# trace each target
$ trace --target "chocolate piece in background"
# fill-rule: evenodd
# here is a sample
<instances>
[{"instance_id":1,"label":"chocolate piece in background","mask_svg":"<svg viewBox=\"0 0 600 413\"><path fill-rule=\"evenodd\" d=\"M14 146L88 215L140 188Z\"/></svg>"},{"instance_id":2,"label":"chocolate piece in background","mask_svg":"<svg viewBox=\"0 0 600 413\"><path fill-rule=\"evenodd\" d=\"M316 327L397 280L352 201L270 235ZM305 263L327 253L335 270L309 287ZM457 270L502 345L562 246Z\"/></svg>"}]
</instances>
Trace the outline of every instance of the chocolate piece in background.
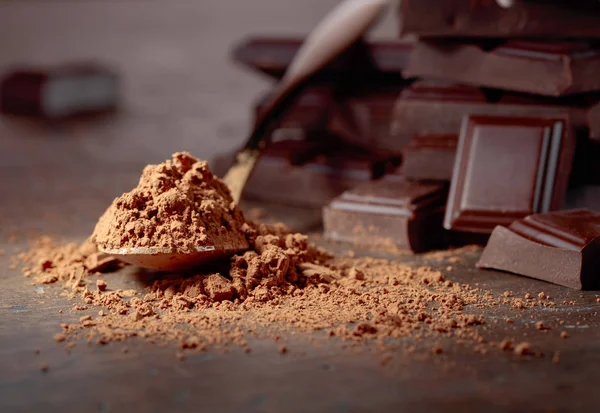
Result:
<instances>
[{"instance_id":1,"label":"chocolate piece in background","mask_svg":"<svg viewBox=\"0 0 600 413\"><path fill-rule=\"evenodd\" d=\"M401 150L410 140L411 136L392 137L391 126L393 119L394 107L404 86L397 84L369 90L351 91L345 96L339 97L337 103L334 107L328 125L328 130L338 135L346 142L373 150L400 154Z\"/></svg>"},{"instance_id":2,"label":"chocolate piece in background","mask_svg":"<svg viewBox=\"0 0 600 413\"><path fill-rule=\"evenodd\" d=\"M534 213L541 213L560 209L564 204L575 146L574 138L567 117L528 117L469 116L465 119L460 135L444 223L445 229L490 234L496 225L507 225L515 220Z\"/></svg>"},{"instance_id":3,"label":"chocolate piece in background","mask_svg":"<svg viewBox=\"0 0 600 413\"><path fill-rule=\"evenodd\" d=\"M372 141L372 147L384 148L394 151L401 151L405 143L417 135L446 135L459 134L463 117L469 115L535 116L550 116L568 113L572 124L575 129L587 128L587 108L599 97L590 95L561 98L552 98L505 92L484 90L474 87L435 82L416 82L402 90L392 112L391 137L385 141Z\"/></svg>"},{"instance_id":4,"label":"chocolate piece in background","mask_svg":"<svg viewBox=\"0 0 600 413\"><path fill-rule=\"evenodd\" d=\"M271 142L264 150L246 186L243 194L244 198L296 206L321 207L346 190L367 181L378 178L395 169L400 163L400 158L392 156L380 156L356 147L341 143L331 136L314 136L307 140ZM235 152L215 158L211 164L211 169L219 176L223 176L233 162Z\"/></svg>"},{"instance_id":5,"label":"chocolate piece in background","mask_svg":"<svg viewBox=\"0 0 600 413\"><path fill-rule=\"evenodd\" d=\"M79 63L51 68L29 68L17 69L5 75L0 82L0 109L5 113L16 115L26 115L57 119L69 117L82 114L104 112L116 109L119 98L119 85L118 76L112 71L98 64L84 63Z\"/></svg>"},{"instance_id":6,"label":"chocolate piece in background","mask_svg":"<svg viewBox=\"0 0 600 413\"><path fill-rule=\"evenodd\" d=\"M418 42L413 50L408 68L404 72L404 76L440 79L465 84L551 96L559 96L600 90L600 76L595 75L600 72L600 47L587 41L557 42L512 40L508 41L478 42L436 40Z\"/></svg>"},{"instance_id":7,"label":"chocolate piece in background","mask_svg":"<svg viewBox=\"0 0 600 413\"><path fill-rule=\"evenodd\" d=\"M586 185L569 189L567 193L564 209L577 209L586 208L600 213L600 185Z\"/></svg>"},{"instance_id":8,"label":"chocolate piece in background","mask_svg":"<svg viewBox=\"0 0 600 413\"><path fill-rule=\"evenodd\" d=\"M533 215L513 222L508 228L501 226L495 228L478 262L478 267L496 269L530 277L576 289L589 290L600 289L600 213L585 209L577 209Z\"/></svg>"},{"instance_id":9,"label":"chocolate piece in background","mask_svg":"<svg viewBox=\"0 0 600 413\"><path fill-rule=\"evenodd\" d=\"M375 42L359 42L345 52L323 69L320 77L339 79L340 76L353 78L356 83L356 76L365 75L386 77L390 79L401 79L401 72L407 67L412 47L412 42L404 41L379 41ZM263 37L257 36L248 38L236 46L232 52L232 56L234 60L246 66L276 78L281 78L299 49L304 39L298 38L289 38Z\"/></svg>"},{"instance_id":10,"label":"chocolate piece in background","mask_svg":"<svg viewBox=\"0 0 600 413\"><path fill-rule=\"evenodd\" d=\"M452 177L455 156L458 140L458 135L416 135L404 149L402 153L403 157L401 169L403 176L409 180L429 180L450 181Z\"/></svg>"},{"instance_id":11,"label":"chocolate piece in background","mask_svg":"<svg viewBox=\"0 0 600 413\"><path fill-rule=\"evenodd\" d=\"M351 243L355 245L384 248L396 248L420 252L445 246L446 238L442 224L444 205L447 195L447 187L441 184L408 182L398 175L390 175L377 181L367 183L346 191L323 209L324 236L331 240Z\"/></svg>"},{"instance_id":12,"label":"chocolate piece in background","mask_svg":"<svg viewBox=\"0 0 600 413\"><path fill-rule=\"evenodd\" d=\"M566 38L600 38L600 5L596 0L527 1L518 1L509 8L503 8L497 5L496 1L482 0L402 0L399 10L400 28L400 35L412 34L424 37L484 37L501 38L505 37Z\"/></svg>"},{"instance_id":13,"label":"chocolate piece in background","mask_svg":"<svg viewBox=\"0 0 600 413\"><path fill-rule=\"evenodd\" d=\"M333 96L331 87L328 85L319 85L308 88L299 95L296 101L287 113L280 120L278 126L271 134L271 140L277 141L282 140L301 140L312 134L323 134L326 129L333 105ZM265 107L271 96L270 91L259 99L254 108L254 122L258 120L259 115Z\"/></svg>"},{"instance_id":14,"label":"chocolate piece in background","mask_svg":"<svg viewBox=\"0 0 600 413\"><path fill-rule=\"evenodd\" d=\"M596 140L600 140L600 103L596 103L588 109L587 116L588 114L588 122L589 128L590 138Z\"/></svg>"}]
</instances>

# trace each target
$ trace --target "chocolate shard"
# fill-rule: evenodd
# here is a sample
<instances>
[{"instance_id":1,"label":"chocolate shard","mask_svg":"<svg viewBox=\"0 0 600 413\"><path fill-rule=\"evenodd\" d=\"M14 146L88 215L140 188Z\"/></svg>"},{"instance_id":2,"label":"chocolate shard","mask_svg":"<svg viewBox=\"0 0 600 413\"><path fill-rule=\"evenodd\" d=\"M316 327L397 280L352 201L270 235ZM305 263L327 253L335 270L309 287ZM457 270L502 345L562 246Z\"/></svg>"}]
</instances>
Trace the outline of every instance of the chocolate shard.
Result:
<instances>
[{"instance_id":1,"label":"chocolate shard","mask_svg":"<svg viewBox=\"0 0 600 413\"><path fill-rule=\"evenodd\" d=\"M434 41L421 41L415 45L408 68L404 72L405 76L414 77L434 78L467 84L551 96L559 96L600 90L600 77L591 75L600 71L600 47L587 41L559 42L515 40L497 43L438 40Z\"/></svg>"},{"instance_id":2,"label":"chocolate shard","mask_svg":"<svg viewBox=\"0 0 600 413\"><path fill-rule=\"evenodd\" d=\"M458 139L458 135L416 135L413 139L403 150L402 173L407 180L428 180L451 181L456 150Z\"/></svg>"},{"instance_id":3,"label":"chocolate shard","mask_svg":"<svg viewBox=\"0 0 600 413\"><path fill-rule=\"evenodd\" d=\"M591 290L600 289L600 213L585 209L576 209L532 215L514 222L508 228L501 226L495 228L486 247L483 252L477 265L481 268L490 268L514 273L576 289Z\"/></svg>"},{"instance_id":4,"label":"chocolate shard","mask_svg":"<svg viewBox=\"0 0 600 413\"><path fill-rule=\"evenodd\" d=\"M277 128L271 132L270 139L274 141L293 140L301 140L317 133L322 134L325 129L331 113L333 105L333 98L331 87L324 85L310 87L301 93L294 104L290 109L279 121ZM260 115L266 106L272 95L270 92L261 97L255 105L254 112L254 120L256 123Z\"/></svg>"},{"instance_id":5,"label":"chocolate shard","mask_svg":"<svg viewBox=\"0 0 600 413\"><path fill-rule=\"evenodd\" d=\"M244 190L244 198L295 206L322 207L347 189L380 177L394 170L400 164L400 157L376 154L341 143L330 135L323 135L314 140L272 142L265 148ZM211 164L211 168L218 176L222 176L233 162L235 154L231 153L215 158Z\"/></svg>"},{"instance_id":6,"label":"chocolate shard","mask_svg":"<svg viewBox=\"0 0 600 413\"><path fill-rule=\"evenodd\" d=\"M390 126L393 120L394 108L404 86L400 84L396 84L380 89L350 93L342 99L338 100L337 104L333 107L328 124L328 130L339 136L348 143L368 148L373 150L390 152L400 154L401 150L409 141L412 136L402 135L393 137Z\"/></svg>"},{"instance_id":7,"label":"chocolate shard","mask_svg":"<svg viewBox=\"0 0 600 413\"><path fill-rule=\"evenodd\" d=\"M323 209L324 230L326 238L336 241L349 242L359 246L382 247L393 247L420 252L445 246L446 239L442 224L443 211L448 189L443 184L409 182L397 175L391 175L380 180L362 185L345 192Z\"/></svg>"},{"instance_id":8,"label":"chocolate shard","mask_svg":"<svg viewBox=\"0 0 600 413\"><path fill-rule=\"evenodd\" d=\"M385 142L372 142L372 147L383 147L401 151L404 145L416 135L459 135L463 116L472 115L533 116L547 116L569 114L572 125L577 129L587 128L587 109L593 97L581 98L559 98L536 97L499 91L493 94L474 87L436 82L417 82L402 90L393 110L390 128L390 138Z\"/></svg>"},{"instance_id":9,"label":"chocolate shard","mask_svg":"<svg viewBox=\"0 0 600 413\"><path fill-rule=\"evenodd\" d=\"M566 117L527 117L468 116L465 120L460 135L444 223L444 228L460 231L482 233L490 233L496 225L508 225L513 221L531 214L548 212L563 207L574 150L574 140Z\"/></svg>"},{"instance_id":10,"label":"chocolate shard","mask_svg":"<svg viewBox=\"0 0 600 413\"><path fill-rule=\"evenodd\" d=\"M501 8L496 1L480 0L402 0L400 10L401 35L413 34L425 37L490 37L494 38L517 37L590 38L600 37L599 13L600 5L597 1L518 1L509 8Z\"/></svg>"},{"instance_id":11,"label":"chocolate shard","mask_svg":"<svg viewBox=\"0 0 600 413\"><path fill-rule=\"evenodd\" d=\"M359 42L324 68L321 74L325 77L337 76L341 75L345 76L377 72L381 74L391 74L400 79L402 70L407 67L412 47L412 42L382 41L376 42ZM246 66L264 73L276 78L281 78L287 69L305 39L299 38L249 37L235 47L232 54L234 60Z\"/></svg>"},{"instance_id":12,"label":"chocolate shard","mask_svg":"<svg viewBox=\"0 0 600 413\"><path fill-rule=\"evenodd\" d=\"M51 119L65 118L82 114L106 112L114 110L118 106L119 94L119 83L118 76L112 70L97 64L82 63L46 68L27 68L15 70L9 73L0 80L0 108L5 114L38 116Z\"/></svg>"}]
</instances>

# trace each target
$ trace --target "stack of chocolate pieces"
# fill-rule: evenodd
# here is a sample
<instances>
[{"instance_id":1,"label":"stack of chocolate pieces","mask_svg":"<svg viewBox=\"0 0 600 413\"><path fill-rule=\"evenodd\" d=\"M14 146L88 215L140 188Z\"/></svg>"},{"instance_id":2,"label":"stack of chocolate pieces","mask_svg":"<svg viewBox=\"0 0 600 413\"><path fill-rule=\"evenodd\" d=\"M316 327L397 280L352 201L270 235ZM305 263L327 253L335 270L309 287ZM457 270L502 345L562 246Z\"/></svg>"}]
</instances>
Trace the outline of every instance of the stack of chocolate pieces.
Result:
<instances>
[{"instance_id":1,"label":"stack of chocolate pieces","mask_svg":"<svg viewBox=\"0 0 600 413\"><path fill-rule=\"evenodd\" d=\"M600 87L600 41L600 1L566 2L520 1L507 10L487 0L403 0L399 9L402 36L409 35L418 40L411 42L360 43L325 69L316 82L326 95L318 124L305 122L291 112L281 125L303 130L288 134L305 143L317 141L326 149L319 155L325 158L349 152L386 160L386 165L395 165L399 156L403 157L399 169L385 168L351 189L327 184L332 190L318 200L333 198L323 209L325 235L330 239L362 246L389 246L417 252L469 242L485 243L492 237L478 266L505 270L577 288L594 288L600 275L600 260L593 258L600 235L599 217L600 205L600 143ZM235 54L238 61L277 78L282 75L300 44L300 40L253 39L238 47ZM554 265L564 264L565 271L534 270L535 264L543 261L542 250ZM522 263L524 251L535 255L529 264ZM287 135L279 130L272 137ZM292 176L292 165L285 176Z\"/></svg>"}]
</instances>

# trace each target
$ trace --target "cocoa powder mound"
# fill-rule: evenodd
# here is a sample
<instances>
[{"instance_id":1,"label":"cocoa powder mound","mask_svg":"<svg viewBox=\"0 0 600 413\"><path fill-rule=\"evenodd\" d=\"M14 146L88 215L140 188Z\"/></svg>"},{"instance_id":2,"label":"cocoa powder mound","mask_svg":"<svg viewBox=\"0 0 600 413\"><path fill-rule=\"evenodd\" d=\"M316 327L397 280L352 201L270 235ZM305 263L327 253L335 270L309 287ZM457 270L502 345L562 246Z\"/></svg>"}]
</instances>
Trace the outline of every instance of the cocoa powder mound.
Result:
<instances>
[{"instance_id":1,"label":"cocoa powder mound","mask_svg":"<svg viewBox=\"0 0 600 413\"><path fill-rule=\"evenodd\" d=\"M172 159L158 165L148 165L144 170L137 187L115 200L99 220L92 236L92 241L105 250L124 248L147 247L163 248L173 252L189 253L194 252L196 246L219 245L238 246L242 249L248 246L241 228L245 221L242 213L235 204L226 185L209 170L207 162L198 160L188 153L174 153Z\"/></svg>"}]
</instances>

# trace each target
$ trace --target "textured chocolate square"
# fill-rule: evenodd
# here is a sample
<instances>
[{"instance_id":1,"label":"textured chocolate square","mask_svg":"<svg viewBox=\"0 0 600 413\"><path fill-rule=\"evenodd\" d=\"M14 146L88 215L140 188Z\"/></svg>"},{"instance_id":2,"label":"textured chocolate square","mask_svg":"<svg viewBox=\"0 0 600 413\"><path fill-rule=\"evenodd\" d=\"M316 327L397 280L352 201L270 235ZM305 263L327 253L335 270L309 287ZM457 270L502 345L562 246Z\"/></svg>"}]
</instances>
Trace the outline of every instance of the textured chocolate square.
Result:
<instances>
[{"instance_id":1,"label":"textured chocolate square","mask_svg":"<svg viewBox=\"0 0 600 413\"><path fill-rule=\"evenodd\" d=\"M477 265L482 268L491 268L522 275L577 289L600 289L600 213L585 209L574 209L530 216L513 222L508 228L501 226L495 228L485 249Z\"/></svg>"},{"instance_id":2,"label":"textured chocolate square","mask_svg":"<svg viewBox=\"0 0 600 413\"><path fill-rule=\"evenodd\" d=\"M444 223L446 229L470 232L490 233L496 225L508 225L513 221L531 214L547 212L561 208L564 203L574 150L573 135L566 117L546 118L536 118L481 116L470 116L465 119L460 135Z\"/></svg>"},{"instance_id":3,"label":"textured chocolate square","mask_svg":"<svg viewBox=\"0 0 600 413\"><path fill-rule=\"evenodd\" d=\"M327 238L336 241L349 242L355 245L375 247L393 247L420 252L445 245L446 239L442 224L444 204L447 194L446 186L440 184L408 182L400 177L392 175L381 180L365 184L347 191L332 201L323 211L324 231Z\"/></svg>"}]
</instances>

